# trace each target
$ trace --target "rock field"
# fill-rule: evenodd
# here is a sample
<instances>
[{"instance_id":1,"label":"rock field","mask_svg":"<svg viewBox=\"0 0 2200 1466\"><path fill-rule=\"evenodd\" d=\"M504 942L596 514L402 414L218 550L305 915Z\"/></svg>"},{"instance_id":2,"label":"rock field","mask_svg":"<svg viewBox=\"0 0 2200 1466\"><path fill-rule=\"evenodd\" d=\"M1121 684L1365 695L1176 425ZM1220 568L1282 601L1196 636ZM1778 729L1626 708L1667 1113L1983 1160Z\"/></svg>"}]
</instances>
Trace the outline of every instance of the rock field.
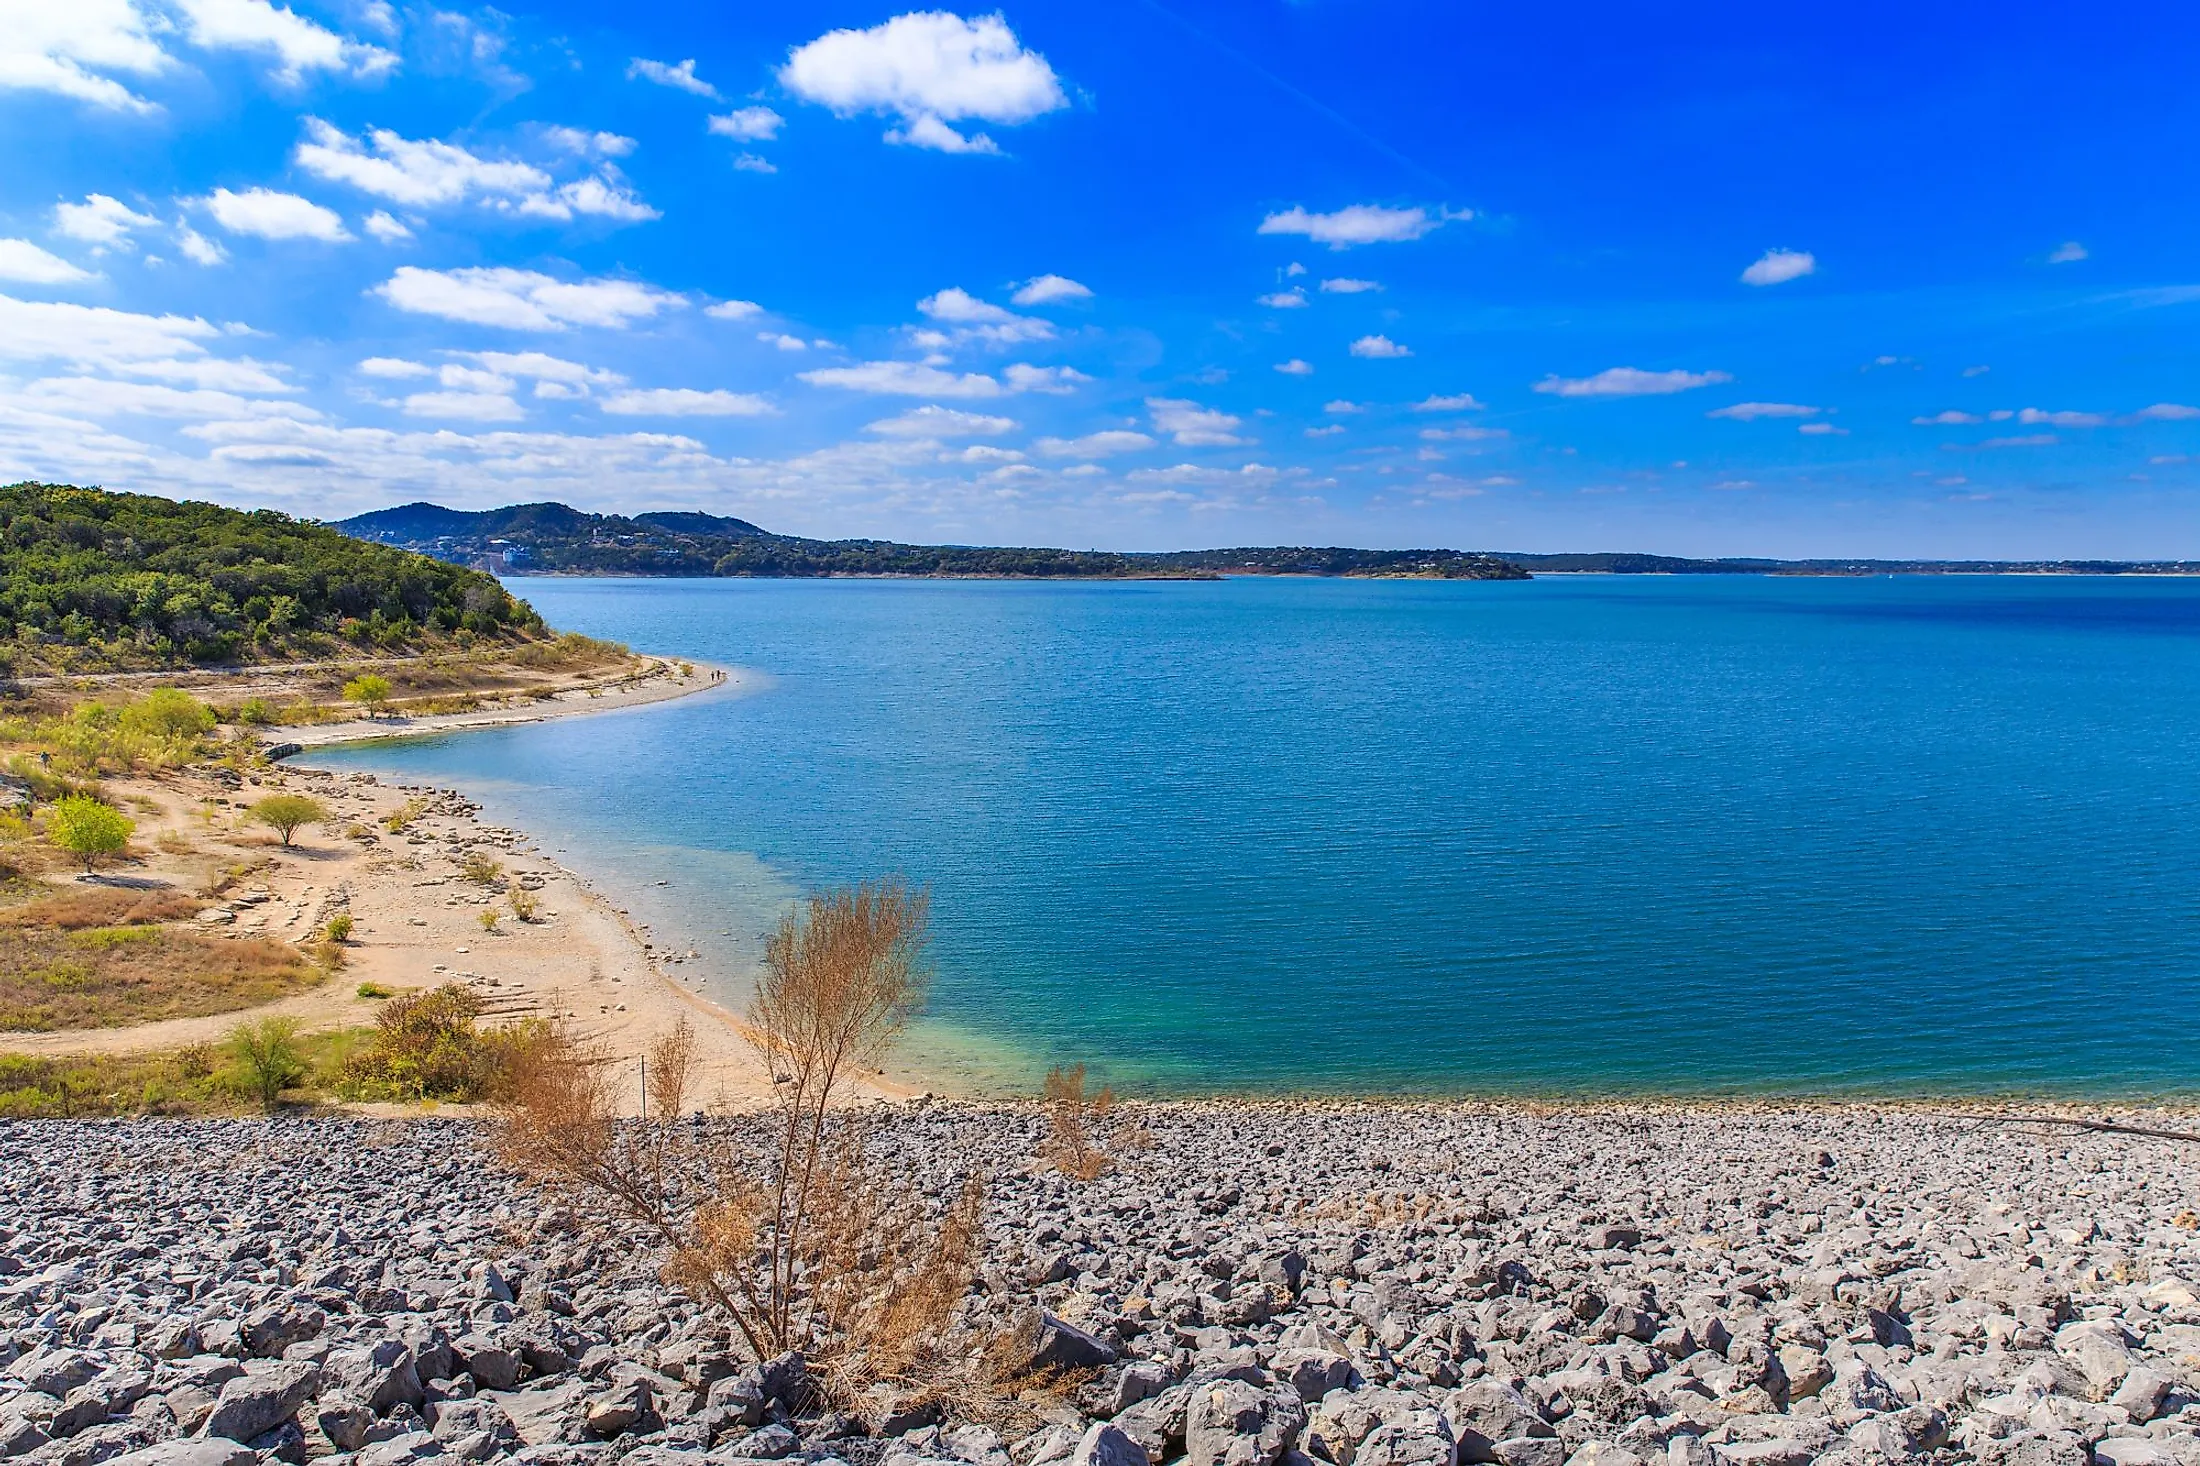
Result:
<instances>
[{"instance_id":1,"label":"rock field","mask_svg":"<svg viewBox=\"0 0 2200 1466\"><path fill-rule=\"evenodd\" d=\"M1082 1373L1008 1432L883 1396L864 1416L803 1414L800 1360L746 1361L721 1325L655 1282L648 1257L588 1243L488 1162L468 1121L331 1119L17 1123L0 1128L0 1455L26 1466L237 1466L514 1460L534 1466L677 1466L788 1459L876 1466L1662 1466L1759 1466L1977 1460L1995 1466L2200 1466L2200 1147L2168 1141L1954 1121L1899 1109L1214 1104L1127 1106L1116 1119L1117 1169L1082 1185L1035 1166L1044 1126L1034 1108L914 1102L881 1110L876 1145L944 1194L973 1167L991 1175L988 1264L965 1309L1007 1327L1026 1356Z\"/></svg>"}]
</instances>

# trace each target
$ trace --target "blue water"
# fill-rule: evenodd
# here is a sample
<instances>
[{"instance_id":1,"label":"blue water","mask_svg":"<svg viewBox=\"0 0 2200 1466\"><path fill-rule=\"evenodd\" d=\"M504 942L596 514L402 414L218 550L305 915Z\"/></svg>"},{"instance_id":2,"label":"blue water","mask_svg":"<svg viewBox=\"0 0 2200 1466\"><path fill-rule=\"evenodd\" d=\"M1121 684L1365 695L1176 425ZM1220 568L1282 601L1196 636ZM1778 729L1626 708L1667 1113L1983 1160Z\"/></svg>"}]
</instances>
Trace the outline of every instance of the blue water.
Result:
<instances>
[{"instance_id":1,"label":"blue water","mask_svg":"<svg viewBox=\"0 0 2200 1466\"><path fill-rule=\"evenodd\" d=\"M1795 579L1546 577L1524 584L1264 580L1188 583L514 581L554 625L760 672L750 690L586 719L330 753L323 760L460 785L629 897L671 945L700 948L711 985L737 996L764 930L795 891L890 871L931 884L939 977L911 1071L966 1083L1022 1084L1049 1062L1082 1060L1119 1085L1156 1090L1956 1092L2022 1090L2101 1094L2200 1088L2192 1004L2200 983L2200 581L2105 578Z\"/></svg>"}]
</instances>

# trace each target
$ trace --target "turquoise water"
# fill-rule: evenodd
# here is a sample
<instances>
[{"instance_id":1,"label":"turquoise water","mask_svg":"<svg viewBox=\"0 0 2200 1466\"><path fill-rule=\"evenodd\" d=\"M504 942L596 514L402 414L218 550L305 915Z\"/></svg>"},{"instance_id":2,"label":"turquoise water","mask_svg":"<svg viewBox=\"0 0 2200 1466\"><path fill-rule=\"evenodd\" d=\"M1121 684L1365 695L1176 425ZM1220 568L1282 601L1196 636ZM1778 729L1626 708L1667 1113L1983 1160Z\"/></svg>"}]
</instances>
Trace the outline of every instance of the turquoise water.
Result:
<instances>
[{"instance_id":1,"label":"turquoise water","mask_svg":"<svg viewBox=\"0 0 2200 1466\"><path fill-rule=\"evenodd\" d=\"M553 625L761 672L751 689L606 716L317 755L317 760L458 784L624 895L725 994L737 994L764 929L798 889L898 870L933 887L939 972L918 1071L1020 1084L1050 1061L1084 1060L1116 1083L1158 1090L1959 1092L2022 1089L2104 1094L2200 1087L2192 1005L2200 972L2200 581L2108 579L1545 578L1524 584L1244 580L1191 584L515 580Z\"/></svg>"}]
</instances>

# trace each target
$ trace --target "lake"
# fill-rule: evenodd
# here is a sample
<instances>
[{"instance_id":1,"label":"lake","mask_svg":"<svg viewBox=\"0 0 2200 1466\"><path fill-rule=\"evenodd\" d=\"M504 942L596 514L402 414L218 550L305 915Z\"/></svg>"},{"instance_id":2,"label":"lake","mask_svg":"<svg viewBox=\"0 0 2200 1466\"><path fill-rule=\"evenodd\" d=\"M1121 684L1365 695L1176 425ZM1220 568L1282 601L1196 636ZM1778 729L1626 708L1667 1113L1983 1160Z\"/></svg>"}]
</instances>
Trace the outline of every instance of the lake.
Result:
<instances>
[{"instance_id":1,"label":"lake","mask_svg":"<svg viewBox=\"0 0 2200 1466\"><path fill-rule=\"evenodd\" d=\"M1176 583L512 580L554 626L747 670L744 688L606 716L314 753L309 761L462 787L631 906L727 1001L737 1002L767 929L799 891L897 871L932 888L938 969L929 1012L904 1054L910 1074L945 1086L1029 1088L1048 1063L1075 1061L1135 1092L2124 1094L2200 1090L2191 1006L2200 986L2200 580L2110 578L1551 577L1520 583L1244 579Z\"/></svg>"}]
</instances>

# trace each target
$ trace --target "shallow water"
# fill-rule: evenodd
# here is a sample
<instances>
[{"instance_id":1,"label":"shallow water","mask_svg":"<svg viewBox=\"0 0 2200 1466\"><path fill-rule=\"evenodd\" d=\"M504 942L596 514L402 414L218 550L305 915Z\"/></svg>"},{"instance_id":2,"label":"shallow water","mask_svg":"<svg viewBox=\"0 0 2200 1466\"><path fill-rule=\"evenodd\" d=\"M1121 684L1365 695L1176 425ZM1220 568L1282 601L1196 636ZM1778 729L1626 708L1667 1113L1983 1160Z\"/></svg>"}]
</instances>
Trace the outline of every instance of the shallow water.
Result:
<instances>
[{"instance_id":1,"label":"shallow water","mask_svg":"<svg viewBox=\"0 0 2200 1466\"><path fill-rule=\"evenodd\" d=\"M613 715L317 754L313 760L460 785L625 896L718 992L736 994L781 904L804 887L899 870L933 886L939 972L918 1071L953 1082L1023 1083L1049 1062L1083 1060L1116 1083L1158 1090L2124 1092L2200 1088L2191 1017L2200 969L2200 581L2102 578L1543 578L1524 584L1241 579L1211 584L515 580L553 625L761 672L752 688Z\"/></svg>"}]
</instances>

